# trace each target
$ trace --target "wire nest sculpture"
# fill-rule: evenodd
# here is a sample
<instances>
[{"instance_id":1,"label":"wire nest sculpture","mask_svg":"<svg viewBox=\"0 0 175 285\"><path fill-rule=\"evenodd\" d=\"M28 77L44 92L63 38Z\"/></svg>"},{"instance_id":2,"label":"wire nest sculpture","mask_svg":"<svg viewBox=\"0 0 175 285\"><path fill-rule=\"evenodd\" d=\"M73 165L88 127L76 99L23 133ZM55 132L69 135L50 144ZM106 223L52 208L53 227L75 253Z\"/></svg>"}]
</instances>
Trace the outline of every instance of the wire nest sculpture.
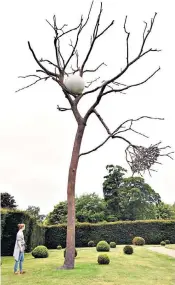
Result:
<instances>
[{"instance_id":1,"label":"wire nest sculpture","mask_svg":"<svg viewBox=\"0 0 175 285\"><path fill-rule=\"evenodd\" d=\"M142 172L145 173L145 171L148 171L150 175L150 171L157 171L151 168L155 163L160 164L162 163L158 162L158 158L161 156L167 156L172 159L171 155L173 152L166 153L162 153L162 150L164 150L168 148L170 148L170 146L163 147L159 147L159 145L162 143L160 142L154 145L150 145L149 147L137 146L133 145L129 145L126 149L125 154L126 152L126 159L133 173L137 173L141 174Z\"/></svg>"}]
</instances>

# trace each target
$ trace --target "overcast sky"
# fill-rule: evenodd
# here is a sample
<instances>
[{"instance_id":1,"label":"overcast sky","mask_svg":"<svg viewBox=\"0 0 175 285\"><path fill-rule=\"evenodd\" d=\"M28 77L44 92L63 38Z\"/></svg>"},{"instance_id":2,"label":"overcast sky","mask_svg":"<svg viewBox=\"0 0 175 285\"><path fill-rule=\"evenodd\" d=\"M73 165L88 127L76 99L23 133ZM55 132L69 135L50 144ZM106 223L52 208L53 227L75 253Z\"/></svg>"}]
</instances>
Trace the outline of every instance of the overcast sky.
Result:
<instances>
[{"instance_id":1,"label":"overcast sky","mask_svg":"<svg viewBox=\"0 0 175 285\"><path fill-rule=\"evenodd\" d=\"M70 112L59 113L57 109L57 104L64 107L69 107L59 86L52 80L40 83L19 93L14 91L33 81L31 80L16 78L21 75L34 74L37 66L27 46L27 41L29 40L38 57L55 61L53 41L54 34L50 26L46 23L45 19L52 21L52 16L56 14L59 27L66 23L69 27L76 26L82 14L86 15L91 1L76 0L72 1L46 0L18 0L1 2L1 58L0 127L0 190L9 192L14 196L20 208L25 209L29 205L39 206L42 213L48 213L58 202L66 199L66 188L68 171L73 142L76 129L76 123ZM108 67L102 67L97 73L84 78L86 81L101 76L100 80L106 80L118 73L126 64L126 36L123 30L124 16L128 15L127 29L131 32L130 51L130 60L134 57L140 48L144 26L143 20L149 22L154 13L158 13L152 33L145 47L162 49L162 52L149 54L132 67L127 74L120 81L127 84L136 83L143 80L161 65L161 70L148 82L144 85L128 90L126 95L117 93L104 98L98 110L112 130L125 120L143 115L158 117L164 117L166 121L153 121L145 120L135 125L136 129L148 135L151 139L146 139L135 134L128 133L127 138L134 143L148 146L161 140L163 145L171 145L173 150L175 150L174 126L175 122L174 103L174 72L175 54L174 29L175 21L174 16L173 1L157 1L103 0L104 8L100 29L104 28L113 18L116 24L97 42L87 68L94 68L104 61ZM106 173L105 168L107 164L121 165L129 170L124 153L126 145L123 141L115 140L109 142L101 149L87 156L81 157L78 170L76 188L76 195L95 192L102 196L102 189L103 177ZM145 174L145 179L161 196L164 202L171 203L175 201L175 162L168 158L162 158L163 165L157 165L153 168L159 170L151 176ZM106 138L106 133L96 117L92 116L88 123L82 146L82 151L88 150L96 146ZM93 26L99 10L100 1L96 0L89 24L80 38L81 42L79 47L80 61L84 58L88 49ZM80 105L80 110L83 115L92 102L97 94L88 94ZM63 50L66 59L71 51L69 44L70 35L63 43ZM75 34L72 34L72 40L75 41Z\"/></svg>"}]
</instances>

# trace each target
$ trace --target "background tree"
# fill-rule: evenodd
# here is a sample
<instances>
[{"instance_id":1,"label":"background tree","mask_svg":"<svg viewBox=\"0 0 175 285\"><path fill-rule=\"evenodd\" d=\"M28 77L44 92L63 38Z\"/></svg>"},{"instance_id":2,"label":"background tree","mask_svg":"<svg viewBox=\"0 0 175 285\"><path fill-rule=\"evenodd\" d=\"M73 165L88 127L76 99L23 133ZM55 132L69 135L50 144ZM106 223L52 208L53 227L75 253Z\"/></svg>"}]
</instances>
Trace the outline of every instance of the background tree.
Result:
<instances>
[{"instance_id":1,"label":"background tree","mask_svg":"<svg viewBox=\"0 0 175 285\"><path fill-rule=\"evenodd\" d=\"M119 207L119 190L122 186L123 182L123 178L127 171L127 170L117 165L116 166L112 165L107 165L106 168L108 172L108 175L104 176L103 189L104 198L107 204L107 210L108 214L112 217L112 219L116 220L120 217L118 215L120 210Z\"/></svg>"},{"instance_id":2,"label":"background tree","mask_svg":"<svg viewBox=\"0 0 175 285\"><path fill-rule=\"evenodd\" d=\"M152 117L144 116L134 119L127 120L118 126L112 132L104 121L97 108L103 97L113 93L120 93L129 89L143 84L153 77L160 69L160 66L152 72L146 78L139 82L131 84L127 84L120 81L122 76L132 67L132 65L151 52L158 52L159 50L151 48L145 50L145 45L154 26L156 15L152 18L150 24L146 23L143 32L141 45L136 55L131 59L129 48L130 31L129 33L126 28L127 20L126 16L124 23L124 31L126 34L126 62L121 70L115 74L110 78L104 80L94 88L91 89L91 85L97 82L97 79L92 80L87 86L87 91L83 92L82 86L84 83L79 77L83 77L85 73L90 73L98 71L100 67L104 65L104 62L95 68L87 69L86 66L95 45L98 39L103 36L114 23L114 20L102 30L100 24L102 12L102 2L92 33L90 44L84 59L80 61L78 46L81 34L88 22L90 18L93 2L92 3L86 19L81 16L80 22L75 28L67 29L65 24L59 28L55 16L53 18L53 24L47 21L55 33L54 44L56 60L56 64L49 60L41 59L39 61L29 41L28 45L33 57L40 68L37 72L44 76L33 74L21 77L24 78L34 77L36 81L16 91L19 91L29 87L41 81L45 81L51 78L55 82L60 86L65 96L69 103L70 108L66 108L58 106L58 111L72 111L77 124L77 130L74 141L68 177L67 196L68 209L66 255L63 269L70 269L74 268L75 236L75 190L76 176L79 159L81 156L95 151L105 144L110 138L115 139L121 139L127 144L126 153L126 158L133 172L141 172L147 170L151 171L152 165L156 162L158 157L165 154L160 153L164 148L160 148L160 143L151 146L147 148L135 145L124 136L128 130L138 133L134 129L133 124L138 121L145 118L153 119ZM83 137L88 120L93 113L96 116L106 130L108 136L105 140L92 150L80 154L80 150ZM70 41L71 51L68 57L63 56L61 45L61 40L67 35L71 33L76 33L75 41ZM92 93L98 94L94 97L94 102L86 112L84 116L80 113L78 105L83 98ZM74 77L72 88L69 89L64 78L72 74L78 73L78 79ZM76 61L76 67L73 66L70 73L70 64L75 55ZM47 68L45 64L49 64L54 68L53 71ZM77 92L73 92L76 88ZM139 133L141 135L146 135ZM170 155L170 153L165 155Z\"/></svg>"},{"instance_id":3,"label":"background tree","mask_svg":"<svg viewBox=\"0 0 175 285\"><path fill-rule=\"evenodd\" d=\"M107 166L108 175L104 177L105 181L103 183L103 188L104 198L107 204L107 210L108 214L115 217L120 220L128 220L145 219L150 217L154 218L154 214L153 205L157 205L161 200L160 195L153 190L150 185L147 184L142 177L127 177L129 178L124 177L126 170L119 166L109 165L111 166Z\"/></svg>"},{"instance_id":4,"label":"background tree","mask_svg":"<svg viewBox=\"0 0 175 285\"><path fill-rule=\"evenodd\" d=\"M41 214L40 213L40 207L32 206L28 206L27 210L25 211L28 213L29 213L31 217L35 218L36 221L40 223L42 223L44 220L46 216Z\"/></svg>"},{"instance_id":5,"label":"background tree","mask_svg":"<svg viewBox=\"0 0 175 285\"><path fill-rule=\"evenodd\" d=\"M46 218L45 222L46 224L50 224L50 225L66 223L67 219L67 203L65 200L64 202L60 202L60 203L54 206L54 210L48 214L48 216Z\"/></svg>"},{"instance_id":6,"label":"background tree","mask_svg":"<svg viewBox=\"0 0 175 285\"><path fill-rule=\"evenodd\" d=\"M76 222L84 222L95 223L105 221L130 220L164 219L175 219L175 206L166 204L161 201L160 195L153 190L141 177L123 177L119 183L108 185L108 179L115 182L115 175L119 176L119 169L124 169L119 166L111 166L107 166L110 175L105 176L104 184L108 187L109 186L108 190L112 190L107 193L108 197L104 199L100 198L97 194L93 193L89 194L84 194L76 198ZM58 203L51 212L47 216L43 224L50 225L66 223L67 219L67 201ZM112 172L112 168L116 170Z\"/></svg>"},{"instance_id":7,"label":"background tree","mask_svg":"<svg viewBox=\"0 0 175 285\"><path fill-rule=\"evenodd\" d=\"M75 201L76 207L76 220L79 222L86 222L95 223L106 220L105 213L106 205L105 201L96 194L92 193L93 194L86 194L79 196L81 197L76 198L76 203ZM61 224L66 222L67 220L67 202L61 202L55 206L53 211L49 213L46 219L45 223L49 225L56 224Z\"/></svg>"},{"instance_id":8,"label":"background tree","mask_svg":"<svg viewBox=\"0 0 175 285\"><path fill-rule=\"evenodd\" d=\"M149 208L151 211L152 205L157 205L161 200L160 195L153 190L150 185L147 184L142 177L130 177L128 178L124 178L123 181L123 187L119 195L122 198L120 204L121 212L122 214L121 219L125 220L126 219L132 220L141 219L146 219L147 217L147 212L149 212Z\"/></svg>"},{"instance_id":9,"label":"background tree","mask_svg":"<svg viewBox=\"0 0 175 285\"><path fill-rule=\"evenodd\" d=\"M18 208L17 207L16 202L14 198L15 197L6 192L2 192L4 193L1 193L1 208L14 209Z\"/></svg>"},{"instance_id":10,"label":"background tree","mask_svg":"<svg viewBox=\"0 0 175 285\"><path fill-rule=\"evenodd\" d=\"M174 220L175 218L175 201L172 205L173 217Z\"/></svg>"},{"instance_id":11,"label":"background tree","mask_svg":"<svg viewBox=\"0 0 175 285\"><path fill-rule=\"evenodd\" d=\"M155 211L155 218L160 219L175 219L175 207L172 205L170 205L162 202L157 205L156 204Z\"/></svg>"},{"instance_id":12,"label":"background tree","mask_svg":"<svg viewBox=\"0 0 175 285\"><path fill-rule=\"evenodd\" d=\"M86 222L95 223L106 220L105 219L105 210L106 206L104 200L94 193L90 194L86 194L82 195L78 198L76 198L76 217L78 222Z\"/></svg>"}]
</instances>

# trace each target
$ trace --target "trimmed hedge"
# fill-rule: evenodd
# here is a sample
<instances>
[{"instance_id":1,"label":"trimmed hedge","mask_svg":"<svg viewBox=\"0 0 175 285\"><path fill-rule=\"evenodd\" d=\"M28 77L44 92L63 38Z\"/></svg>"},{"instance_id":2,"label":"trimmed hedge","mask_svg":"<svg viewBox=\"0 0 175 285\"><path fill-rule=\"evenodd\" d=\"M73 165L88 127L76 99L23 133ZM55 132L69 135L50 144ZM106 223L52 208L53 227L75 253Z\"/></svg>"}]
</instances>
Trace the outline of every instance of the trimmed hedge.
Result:
<instances>
[{"instance_id":1,"label":"trimmed hedge","mask_svg":"<svg viewBox=\"0 0 175 285\"><path fill-rule=\"evenodd\" d=\"M96 249L98 252L109 252L110 251L110 247L108 243L105 241L101 241L97 244Z\"/></svg>"},{"instance_id":2,"label":"trimmed hedge","mask_svg":"<svg viewBox=\"0 0 175 285\"><path fill-rule=\"evenodd\" d=\"M97 259L98 263L99 264L104 265L108 265L110 262L110 260L107 254L102 254L98 256L98 261Z\"/></svg>"},{"instance_id":3,"label":"trimmed hedge","mask_svg":"<svg viewBox=\"0 0 175 285\"><path fill-rule=\"evenodd\" d=\"M35 258L47 258L49 256L49 252L47 248L45 246L39 245L41 246L38 246L35 248L34 249L32 252L32 256Z\"/></svg>"},{"instance_id":4,"label":"trimmed hedge","mask_svg":"<svg viewBox=\"0 0 175 285\"><path fill-rule=\"evenodd\" d=\"M92 240L96 245L100 240L104 240L109 243L113 241L119 244L131 244L134 237L137 236L142 236L145 240L146 244L159 244L163 240L169 240L173 243L175 243L175 220L149 220L147 221L124 221L109 223L89 224L91 223L80 223L76 225L76 247L87 247L88 242ZM26 252L31 252L37 245L45 245L49 249L56 249L59 244L64 248L66 247L66 225L51 226L43 227L39 226L26 212L16 210L14 211L5 210L1 209L1 256L9 256L13 255L14 246L18 229L17 226L20 223L26 223L26 229L24 232L26 244Z\"/></svg>"},{"instance_id":5,"label":"trimmed hedge","mask_svg":"<svg viewBox=\"0 0 175 285\"><path fill-rule=\"evenodd\" d=\"M95 245L94 241L89 241L88 243L88 247L95 247Z\"/></svg>"},{"instance_id":6,"label":"trimmed hedge","mask_svg":"<svg viewBox=\"0 0 175 285\"><path fill-rule=\"evenodd\" d=\"M100 240L106 240L109 244L111 240L112 240L118 244L131 244L134 237L137 236L142 236L145 240L146 244L159 244L163 240L170 239L171 243L175 243L175 234L174 236L175 228L175 220L147 220L143 221L124 221L109 223L90 224L88 223L80 223L76 225L76 247L87 247L89 240L93 240L96 245ZM66 225L59 225L57 226L50 226L46 227L45 241L45 245L50 249L55 249L59 243L62 247L66 247Z\"/></svg>"},{"instance_id":7,"label":"trimmed hedge","mask_svg":"<svg viewBox=\"0 0 175 285\"><path fill-rule=\"evenodd\" d=\"M127 245L123 248L123 252L126 254L129 254L127 255L133 254L133 247L129 245Z\"/></svg>"},{"instance_id":8,"label":"trimmed hedge","mask_svg":"<svg viewBox=\"0 0 175 285\"><path fill-rule=\"evenodd\" d=\"M145 245L145 241L144 238L140 237L134 237L133 241L132 239L132 244L138 246L144 246Z\"/></svg>"},{"instance_id":9,"label":"trimmed hedge","mask_svg":"<svg viewBox=\"0 0 175 285\"><path fill-rule=\"evenodd\" d=\"M1 219L2 223L1 240L1 255L4 256L11 256L13 255L14 247L16 239L16 235L18 231L18 229L17 225L21 223L23 223L26 225L24 233L24 236L26 244L26 252L30 252L33 248L37 246L45 243L45 229L41 227L36 223L34 219L29 216L26 212L15 210L14 211L4 210L1 209Z\"/></svg>"},{"instance_id":10,"label":"trimmed hedge","mask_svg":"<svg viewBox=\"0 0 175 285\"><path fill-rule=\"evenodd\" d=\"M114 242L110 242L110 248L116 248L116 243Z\"/></svg>"}]
</instances>

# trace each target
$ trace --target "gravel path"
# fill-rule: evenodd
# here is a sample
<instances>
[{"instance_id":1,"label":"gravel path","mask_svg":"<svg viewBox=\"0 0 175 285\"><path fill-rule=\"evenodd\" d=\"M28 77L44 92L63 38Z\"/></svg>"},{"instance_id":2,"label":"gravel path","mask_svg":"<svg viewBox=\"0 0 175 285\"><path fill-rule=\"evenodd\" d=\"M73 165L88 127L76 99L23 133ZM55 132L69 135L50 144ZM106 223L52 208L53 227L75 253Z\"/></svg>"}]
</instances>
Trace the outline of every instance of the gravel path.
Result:
<instances>
[{"instance_id":1,"label":"gravel path","mask_svg":"<svg viewBox=\"0 0 175 285\"><path fill-rule=\"evenodd\" d=\"M149 247L148 249L155 252L168 255L169 256L174 257L175 259L175 250L166 248L164 247Z\"/></svg>"}]
</instances>

